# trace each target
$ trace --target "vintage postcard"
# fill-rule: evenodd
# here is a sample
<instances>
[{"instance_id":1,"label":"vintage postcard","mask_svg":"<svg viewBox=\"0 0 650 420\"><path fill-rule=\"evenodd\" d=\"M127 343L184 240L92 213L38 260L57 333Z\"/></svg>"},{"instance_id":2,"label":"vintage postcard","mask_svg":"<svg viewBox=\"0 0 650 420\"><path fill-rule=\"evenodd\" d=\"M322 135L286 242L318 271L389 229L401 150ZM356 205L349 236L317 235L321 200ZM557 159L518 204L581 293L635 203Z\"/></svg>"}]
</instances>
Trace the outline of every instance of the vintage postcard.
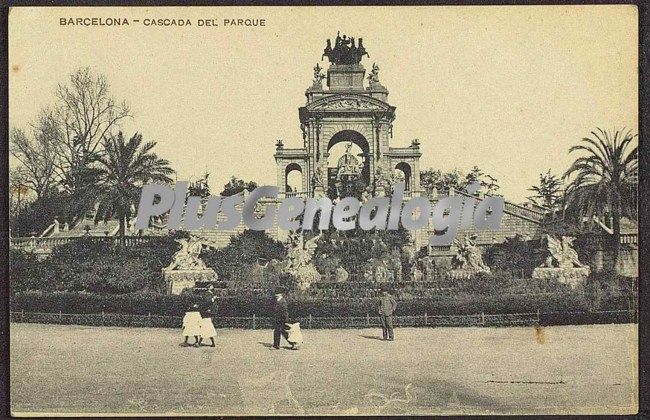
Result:
<instances>
[{"instance_id":1,"label":"vintage postcard","mask_svg":"<svg viewBox=\"0 0 650 420\"><path fill-rule=\"evenodd\" d=\"M12 7L9 13L9 131L10 405L14 416L212 415L366 415L633 414L638 412L638 10L631 5L583 6L367 7Z\"/></svg>"}]
</instances>

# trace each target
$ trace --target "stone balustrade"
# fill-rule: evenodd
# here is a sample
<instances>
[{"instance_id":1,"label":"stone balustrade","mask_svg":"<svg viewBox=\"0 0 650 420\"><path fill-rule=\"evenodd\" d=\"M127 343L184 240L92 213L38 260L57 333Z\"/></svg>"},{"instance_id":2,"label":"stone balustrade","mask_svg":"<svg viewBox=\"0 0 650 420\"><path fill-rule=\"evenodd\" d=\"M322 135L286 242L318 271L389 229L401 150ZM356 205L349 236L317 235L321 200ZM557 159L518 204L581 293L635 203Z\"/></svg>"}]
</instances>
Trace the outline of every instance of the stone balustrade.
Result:
<instances>
[{"instance_id":1,"label":"stone balustrade","mask_svg":"<svg viewBox=\"0 0 650 420\"><path fill-rule=\"evenodd\" d=\"M120 238L116 236L109 237L20 237L10 238L10 248L41 251L39 252L50 253L54 247L62 245L81 239L81 238L96 241L109 241L116 244L120 242ZM160 238L155 236L125 236L123 244L126 246L130 246L145 243L154 238Z\"/></svg>"}]
</instances>

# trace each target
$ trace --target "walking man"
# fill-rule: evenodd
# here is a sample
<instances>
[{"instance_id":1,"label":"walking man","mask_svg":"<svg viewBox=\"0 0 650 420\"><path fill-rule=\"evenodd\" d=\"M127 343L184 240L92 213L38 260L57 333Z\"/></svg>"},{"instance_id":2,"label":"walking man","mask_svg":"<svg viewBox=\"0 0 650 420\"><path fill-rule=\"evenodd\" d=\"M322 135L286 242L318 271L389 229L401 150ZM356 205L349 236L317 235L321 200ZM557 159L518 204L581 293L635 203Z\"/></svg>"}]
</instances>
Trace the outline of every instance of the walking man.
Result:
<instances>
[{"instance_id":1,"label":"walking man","mask_svg":"<svg viewBox=\"0 0 650 420\"><path fill-rule=\"evenodd\" d=\"M387 290L383 290L379 302L379 306L378 310L381 322L383 335L383 339L386 340L393 341L394 339L392 315L396 308L397 304L394 298L389 294Z\"/></svg>"},{"instance_id":2,"label":"walking man","mask_svg":"<svg viewBox=\"0 0 650 420\"><path fill-rule=\"evenodd\" d=\"M272 349L279 349L280 345L281 335L287 340L288 334L285 324L289 323L288 306L287 302L281 292L276 292L273 309L274 334L273 337L273 345Z\"/></svg>"}]
</instances>

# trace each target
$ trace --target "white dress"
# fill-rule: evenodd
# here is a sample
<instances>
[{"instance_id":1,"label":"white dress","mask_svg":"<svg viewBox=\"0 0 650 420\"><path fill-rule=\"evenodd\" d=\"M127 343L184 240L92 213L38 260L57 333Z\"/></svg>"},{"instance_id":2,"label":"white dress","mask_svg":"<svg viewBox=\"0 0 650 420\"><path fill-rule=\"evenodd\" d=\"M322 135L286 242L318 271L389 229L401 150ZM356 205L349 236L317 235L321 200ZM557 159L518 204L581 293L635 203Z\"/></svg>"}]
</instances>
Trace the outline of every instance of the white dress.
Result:
<instances>
[{"instance_id":1,"label":"white dress","mask_svg":"<svg viewBox=\"0 0 650 420\"><path fill-rule=\"evenodd\" d=\"M215 337L217 334L211 318L212 317L205 317L207 318L202 318L200 324L200 333L201 337L206 338Z\"/></svg>"},{"instance_id":2,"label":"white dress","mask_svg":"<svg viewBox=\"0 0 650 420\"><path fill-rule=\"evenodd\" d=\"M183 336L199 336L201 333L201 317L200 312L186 312L183 321Z\"/></svg>"},{"instance_id":3,"label":"white dress","mask_svg":"<svg viewBox=\"0 0 650 420\"><path fill-rule=\"evenodd\" d=\"M298 323L291 324L287 324L288 328L289 326L287 341L291 344L299 344L303 343L303 337L300 328L300 323L296 322Z\"/></svg>"}]
</instances>

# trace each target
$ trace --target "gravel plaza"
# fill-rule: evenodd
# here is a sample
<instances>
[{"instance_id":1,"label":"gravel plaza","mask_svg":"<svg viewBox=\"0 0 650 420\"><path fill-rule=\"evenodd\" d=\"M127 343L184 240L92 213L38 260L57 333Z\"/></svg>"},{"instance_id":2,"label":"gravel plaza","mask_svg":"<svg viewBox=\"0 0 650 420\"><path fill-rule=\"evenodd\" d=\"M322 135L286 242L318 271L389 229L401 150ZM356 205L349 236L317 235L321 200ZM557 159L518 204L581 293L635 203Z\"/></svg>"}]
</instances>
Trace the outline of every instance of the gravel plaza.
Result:
<instances>
[{"instance_id":1,"label":"gravel plaza","mask_svg":"<svg viewBox=\"0 0 650 420\"><path fill-rule=\"evenodd\" d=\"M397 328L395 342L381 341L378 329L305 330L305 345L298 352L285 349L270 352L271 330L218 329L217 347L183 348L179 329L93 327L28 324L11 324L11 405L13 413L36 415L48 412L107 415L113 413L231 415L324 414L494 414L534 412L547 414L615 412L623 414L636 412L638 387L637 372L636 324L497 328Z\"/></svg>"}]
</instances>

